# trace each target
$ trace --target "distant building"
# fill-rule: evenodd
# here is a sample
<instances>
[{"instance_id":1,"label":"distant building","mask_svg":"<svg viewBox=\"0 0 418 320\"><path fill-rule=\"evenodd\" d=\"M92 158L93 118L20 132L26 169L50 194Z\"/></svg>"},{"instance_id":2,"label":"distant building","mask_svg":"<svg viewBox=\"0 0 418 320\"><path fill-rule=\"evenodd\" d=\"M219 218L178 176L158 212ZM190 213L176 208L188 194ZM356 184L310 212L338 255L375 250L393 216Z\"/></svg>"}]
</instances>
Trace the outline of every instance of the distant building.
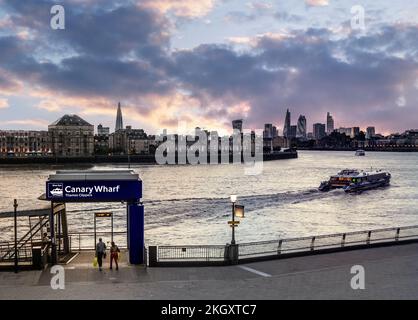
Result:
<instances>
[{"instance_id":1,"label":"distant building","mask_svg":"<svg viewBox=\"0 0 418 320\"><path fill-rule=\"evenodd\" d=\"M311 140L315 139L314 138L313 132L309 132L307 135L307 139Z\"/></svg>"},{"instance_id":2,"label":"distant building","mask_svg":"<svg viewBox=\"0 0 418 320\"><path fill-rule=\"evenodd\" d=\"M376 135L375 128L376 127L367 127L366 132L366 139L370 139L372 138Z\"/></svg>"},{"instance_id":3,"label":"distant building","mask_svg":"<svg viewBox=\"0 0 418 320\"><path fill-rule=\"evenodd\" d=\"M52 152L57 156L89 156L94 154L94 127L77 115L68 115L68 113L47 127L50 139Z\"/></svg>"},{"instance_id":4,"label":"distant building","mask_svg":"<svg viewBox=\"0 0 418 320\"><path fill-rule=\"evenodd\" d=\"M289 109L287 109L285 119L283 130L283 135L285 138L289 138L291 122L291 112L290 114Z\"/></svg>"},{"instance_id":5,"label":"distant building","mask_svg":"<svg viewBox=\"0 0 418 320\"><path fill-rule=\"evenodd\" d=\"M237 119L239 120L233 120L232 123L232 128L233 130L237 130L241 133L242 133L243 125L243 120L241 119Z\"/></svg>"},{"instance_id":6,"label":"distant building","mask_svg":"<svg viewBox=\"0 0 418 320\"><path fill-rule=\"evenodd\" d=\"M290 128L288 135L288 137L289 139L296 138L297 132L297 125L291 125Z\"/></svg>"},{"instance_id":7,"label":"distant building","mask_svg":"<svg viewBox=\"0 0 418 320\"><path fill-rule=\"evenodd\" d=\"M307 123L306 118L304 115L300 115L298 119L297 126L297 130L296 137L299 138L306 138L307 134Z\"/></svg>"},{"instance_id":8,"label":"distant building","mask_svg":"<svg viewBox=\"0 0 418 320\"><path fill-rule=\"evenodd\" d=\"M97 127L97 135L94 136L94 146L95 154L107 154L109 151L109 140L110 128L108 127L103 127L100 123Z\"/></svg>"},{"instance_id":9,"label":"distant building","mask_svg":"<svg viewBox=\"0 0 418 320\"><path fill-rule=\"evenodd\" d=\"M108 127L103 127L102 123L101 125L100 123L97 127L97 134L100 136L108 136L110 133L110 128Z\"/></svg>"},{"instance_id":10,"label":"distant building","mask_svg":"<svg viewBox=\"0 0 418 320\"><path fill-rule=\"evenodd\" d=\"M326 133L325 128L326 128L325 124L318 123L314 123L316 124L313 124L313 135L314 139L319 140L326 136Z\"/></svg>"},{"instance_id":11,"label":"distant building","mask_svg":"<svg viewBox=\"0 0 418 320\"><path fill-rule=\"evenodd\" d=\"M120 101L118 104L116 120L115 129L115 131L122 130L123 128L123 123L121 107Z\"/></svg>"},{"instance_id":12,"label":"distant building","mask_svg":"<svg viewBox=\"0 0 418 320\"><path fill-rule=\"evenodd\" d=\"M131 126L127 126L125 129L121 129L109 135L109 146L112 152L128 154L128 150L130 154L135 154L139 153L143 154L147 154L150 150L144 150L149 147L149 143L144 141L136 141L139 140L144 140L148 141L148 138L146 134L143 129L134 129L133 130Z\"/></svg>"},{"instance_id":13,"label":"distant building","mask_svg":"<svg viewBox=\"0 0 418 320\"><path fill-rule=\"evenodd\" d=\"M273 127L275 127L271 124L265 124L264 127L263 137L266 139L272 139L274 136Z\"/></svg>"},{"instance_id":14,"label":"distant building","mask_svg":"<svg viewBox=\"0 0 418 320\"><path fill-rule=\"evenodd\" d=\"M47 155L51 153L48 132L46 131L37 131L15 130L0 130L0 156L14 156L19 157L26 156L43 155Z\"/></svg>"},{"instance_id":15,"label":"distant building","mask_svg":"<svg viewBox=\"0 0 418 320\"><path fill-rule=\"evenodd\" d=\"M330 113L328 111L327 114L327 119L326 126L327 126L326 130L327 134L331 134L334 130L334 120Z\"/></svg>"},{"instance_id":16,"label":"distant building","mask_svg":"<svg viewBox=\"0 0 418 320\"><path fill-rule=\"evenodd\" d=\"M351 137L353 138L357 137L360 133L360 128L358 127L354 127L352 128Z\"/></svg>"},{"instance_id":17,"label":"distant building","mask_svg":"<svg viewBox=\"0 0 418 320\"><path fill-rule=\"evenodd\" d=\"M344 134L349 137L352 135L352 128L349 128L341 127L337 130L340 134Z\"/></svg>"}]
</instances>

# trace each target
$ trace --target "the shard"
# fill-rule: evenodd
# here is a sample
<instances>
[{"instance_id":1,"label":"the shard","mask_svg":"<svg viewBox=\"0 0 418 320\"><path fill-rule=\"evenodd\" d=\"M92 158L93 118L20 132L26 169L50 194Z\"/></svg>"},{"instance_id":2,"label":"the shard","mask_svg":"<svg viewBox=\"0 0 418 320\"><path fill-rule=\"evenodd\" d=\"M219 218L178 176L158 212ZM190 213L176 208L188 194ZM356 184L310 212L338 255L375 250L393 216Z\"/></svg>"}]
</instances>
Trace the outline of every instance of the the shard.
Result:
<instances>
[{"instance_id":1,"label":"the shard","mask_svg":"<svg viewBox=\"0 0 418 320\"><path fill-rule=\"evenodd\" d=\"M121 105L119 101L118 106L116 119L115 132L119 130L123 129L123 121L122 116Z\"/></svg>"}]
</instances>

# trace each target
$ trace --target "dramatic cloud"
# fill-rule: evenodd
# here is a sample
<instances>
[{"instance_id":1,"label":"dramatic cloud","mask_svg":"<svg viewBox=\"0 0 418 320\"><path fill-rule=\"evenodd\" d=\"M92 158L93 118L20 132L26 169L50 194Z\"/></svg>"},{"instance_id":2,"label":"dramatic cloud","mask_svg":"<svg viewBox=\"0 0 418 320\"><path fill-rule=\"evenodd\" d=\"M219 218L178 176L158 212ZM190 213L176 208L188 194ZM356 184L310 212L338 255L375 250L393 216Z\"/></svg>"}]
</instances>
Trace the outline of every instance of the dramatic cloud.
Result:
<instances>
[{"instance_id":1,"label":"dramatic cloud","mask_svg":"<svg viewBox=\"0 0 418 320\"><path fill-rule=\"evenodd\" d=\"M305 0L305 3L310 6L327 6L329 4L329 0Z\"/></svg>"},{"instance_id":2,"label":"dramatic cloud","mask_svg":"<svg viewBox=\"0 0 418 320\"><path fill-rule=\"evenodd\" d=\"M302 21L301 12L291 13L282 8L278 11L264 2L254 0L243 7L228 8L214 16L208 16L216 7L214 1L125 1L71 0L66 3L66 30L54 31L49 26L49 9L53 1L43 0L14 1L0 0L5 15L0 20L0 105L3 114L14 108L10 95L21 96L31 100L33 113L41 112L54 118L70 110L93 119L97 116L108 117L113 122L115 105L120 99L124 106L124 112L135 128L145 126L149 129L175 128L179 120L210 129L229 129L231 119L243 117L248 126L261 129L266 121L282 126L285 109L290 107L294 123L299 114L306 114L310 129L313 122L323 122L327 111L333 112L337 126L354 125L375 125L387 130L399 130L415 126L418 121L418 25L379 23L363 32L354 32L345 23L339 30L301 24L298 28L267 28L248 34L237 32L248 23L261 16L269 16L270 21ZM172 48L173 35L177 35L179 26L173 22L173 16L191 23L198 18L213 21L202 29L200 44L183 50ZM224 32L217 19L225 24L223 17L239 24L236 32ZM219 32L224 44L206 41L205 32ZM328 1L305 1L309 6L326 6ZM12 119L1 123L9 125L25 124Z\"/></svg>"}]
</instances>

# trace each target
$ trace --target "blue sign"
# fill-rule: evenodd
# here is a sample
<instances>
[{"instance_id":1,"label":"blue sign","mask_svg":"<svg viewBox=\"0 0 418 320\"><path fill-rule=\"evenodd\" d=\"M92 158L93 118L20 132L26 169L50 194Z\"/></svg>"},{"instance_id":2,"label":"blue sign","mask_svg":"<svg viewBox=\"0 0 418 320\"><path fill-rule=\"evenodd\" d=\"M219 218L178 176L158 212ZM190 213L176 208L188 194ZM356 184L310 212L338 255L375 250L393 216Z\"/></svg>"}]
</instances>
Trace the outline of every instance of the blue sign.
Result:
<instances>
[{"instance_id":1,"label":"blue sign","mask_svg":"<svg viewBox=\"0 0 418 320\"><path fill-rule=\"evenodd\" d=\"M46 181L46 196L47 200L68 202L109 201L133 201L142 198L142 181L138 180L104 180L98 181L85 180L81 181Z\"/></svg>"}]
</instances>

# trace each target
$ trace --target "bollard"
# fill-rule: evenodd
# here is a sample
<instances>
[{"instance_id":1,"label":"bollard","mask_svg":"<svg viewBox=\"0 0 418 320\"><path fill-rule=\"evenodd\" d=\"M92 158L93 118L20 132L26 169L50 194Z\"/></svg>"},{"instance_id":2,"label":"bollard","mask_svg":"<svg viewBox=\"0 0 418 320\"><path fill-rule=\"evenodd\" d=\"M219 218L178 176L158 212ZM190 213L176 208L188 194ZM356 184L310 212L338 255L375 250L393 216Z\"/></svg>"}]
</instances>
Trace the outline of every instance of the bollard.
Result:
<instances>
[{"instance_id":1,"label":"bollard","mask_svg":"<svg viewBox=\"0 0 418 320\"><path fill-rule=\"evenodd\" d=\"M277 252L279 256L281 253L282 244L283 240L279 240L278 248Z\"/></svg>"},{"instance_id":2,"label":"bollard","mask_svg":"<svg viewBox=\"0 0 418 320\"><path fill-rule=\"evenodd\" d=\"M310 250L313 251L314 249L315 236L313 237L312 237Z\"/></svg>"},{"instance_id":3,"label":"bollard","mask_svg":"<svg viewBox=\"0 0 418 320\"><path fill-rule=\"evenodd\" d=\"M344 247L346 238L346 234L344 233L342 236L341 247Z\"/></svg>"},{"instance_id":4,"label":"bollard","mask_svg":"<svg viewBox=\"0 0 418 320\"><path fill-rule=\"evenodd\" d=\"M399 239L400 232L400 228L397 228L396 232L395 241L398 241Z\"/></svg>"},{"instance_id":5,"label":"bollard","mask_svg":"<svg viewBox=\"0 0 418 320\"><path fill-rule=\"evenodd\" d=\"M368 246L370 243L371 235L371 231L368 231L367 241L366 242Z\"/></svg>"}]
</instances>

